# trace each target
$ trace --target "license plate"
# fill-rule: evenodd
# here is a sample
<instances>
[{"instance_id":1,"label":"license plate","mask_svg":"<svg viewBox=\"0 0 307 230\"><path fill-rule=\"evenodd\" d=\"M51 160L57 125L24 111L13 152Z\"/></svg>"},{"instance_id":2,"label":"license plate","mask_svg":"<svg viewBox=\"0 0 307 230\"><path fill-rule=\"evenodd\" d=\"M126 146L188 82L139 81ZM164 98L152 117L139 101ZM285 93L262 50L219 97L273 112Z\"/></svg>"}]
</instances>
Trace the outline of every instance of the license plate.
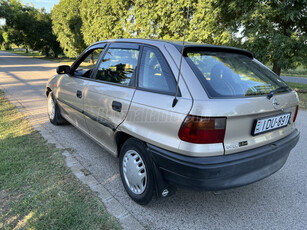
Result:
<instances>
[{"instance_id":1,"label":"license plate","mask_svg":"<svg viewBox=\"0 0 307 230\"><path fill-rule=\"evenodd\" d=\"M254 130L253 135L257 135L266 132L283 127L287 126L288 124L291 113L288 113L280 115L257 120L255 126Z\"/></svg>"}]
</instances>

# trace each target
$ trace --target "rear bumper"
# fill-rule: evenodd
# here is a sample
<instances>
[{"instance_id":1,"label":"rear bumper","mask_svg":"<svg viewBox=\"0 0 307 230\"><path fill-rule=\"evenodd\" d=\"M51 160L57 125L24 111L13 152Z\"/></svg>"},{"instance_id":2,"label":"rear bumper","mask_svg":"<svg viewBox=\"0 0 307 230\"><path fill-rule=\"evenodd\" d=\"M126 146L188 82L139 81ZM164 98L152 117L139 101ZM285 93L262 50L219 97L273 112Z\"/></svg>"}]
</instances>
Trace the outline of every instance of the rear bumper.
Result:
<instances>
[{"instance_id":1,"label":"rear bumper","mask_svg":"<svg viewBox=\"0 0 307 230\"><path fill-rule=\"evenodd\" d=\"M294 148L298 141L300 135L297 129L286 137L273 143L254 149L234 154L210 157L191 157L180 155L176 153L168 151L152 145L148 144L148 149L152 156L153 161L160 171L164 179L172 184L207 190L221 190L246 185L262 179L272 174L280 169L285 163L292 148Z\"/></svg>"}]
</instances>

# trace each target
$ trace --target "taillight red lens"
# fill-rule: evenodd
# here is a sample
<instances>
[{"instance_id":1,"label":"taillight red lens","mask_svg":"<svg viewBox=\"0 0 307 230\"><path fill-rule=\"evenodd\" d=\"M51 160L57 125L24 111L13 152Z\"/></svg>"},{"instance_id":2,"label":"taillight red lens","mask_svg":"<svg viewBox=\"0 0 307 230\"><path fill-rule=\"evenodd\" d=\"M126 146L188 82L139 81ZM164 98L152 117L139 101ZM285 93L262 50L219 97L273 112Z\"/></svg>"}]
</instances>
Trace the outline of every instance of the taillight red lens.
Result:
<instances>
[{"instance_id":1,"label":"taillight red lens","mask_svg":"<svg viewBox=\"0 0 307 230\"><path fill-rule=\"evenodd\" d=\"M295 122L297 117L299 106L297 104L295 114L293 120L293 124Z\"/></svg>"},{"instance_id":2,"label":"taillight red lens","mask_svg":"<svg viewBox=\"0 0 307 230\"><path fill-rule=\"evenodd\" d=\"M183 122L179 131L179 138L184 141L192 143L204 144L217 143L222 143L224 140L226 125L226 118L217 118L203 117L191 115L188 115Z\"/></svg>"}]
</instances>

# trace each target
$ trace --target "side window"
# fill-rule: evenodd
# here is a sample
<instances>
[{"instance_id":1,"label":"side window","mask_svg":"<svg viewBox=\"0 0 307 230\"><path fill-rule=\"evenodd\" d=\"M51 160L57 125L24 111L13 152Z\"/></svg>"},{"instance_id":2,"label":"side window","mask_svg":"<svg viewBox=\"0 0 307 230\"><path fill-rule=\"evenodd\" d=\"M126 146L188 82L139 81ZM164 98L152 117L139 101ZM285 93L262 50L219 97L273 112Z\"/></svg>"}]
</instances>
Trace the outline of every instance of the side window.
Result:
<instances>
[{"instance_id":1,"label":"side window","mask_svg":"<svg viewBox=\"0 0 307 230\"><path fill-rule=\"evenodd\" d=\"M130 48L122 48L118 47L114 48L111 47L107 52L104 57L101 63L99 64L98 69L95 79L110 82L117 83L128 86L131 85L131 80L133 76L138 62L139 50Z\"/></svg>"},{"instance_id":2,"label":"side window","mask_svg":"<svg viewBox=\"0 0 307 230\"><path fill-rule=\"evenodd\" d=\"M95 66L100 55L103 51L105 49L101 48L97 48L89 51L84 54L78 61L74 67L74 75L77 76L89 78L91 73Z\"/></svg>"},{"instance_id":3,"label":"side window","mask_svg":"<svg viewBox=\"0 0 307 230\"><path fill-rule=\"evenodd\" d=\"M154 48L144 47L140 66L139 77L139 87L145 89L161 92L170 93L174 93L175 95L176 89L176 83L173 75L166 62L166 61L160 52Z\"/></svg>"}]
</instances>

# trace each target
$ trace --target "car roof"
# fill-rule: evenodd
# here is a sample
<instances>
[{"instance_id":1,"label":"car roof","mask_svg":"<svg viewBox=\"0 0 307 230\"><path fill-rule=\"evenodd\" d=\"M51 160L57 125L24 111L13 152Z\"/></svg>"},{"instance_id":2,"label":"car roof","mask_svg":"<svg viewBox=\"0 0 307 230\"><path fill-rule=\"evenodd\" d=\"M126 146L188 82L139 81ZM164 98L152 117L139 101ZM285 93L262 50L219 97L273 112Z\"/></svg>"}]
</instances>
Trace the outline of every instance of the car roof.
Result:
<instances>
[{"instance_id":1,"label":"car roof","mask_svg":"<svg viewBox=\"0 0 307 230\"><path fill-rule=\"evenodd\" d=\"M186 50L199 49L209 51L229 52L241 54L247 56L251 58L253 58L253 54L248 51L243 49L233 47L214 45L205 44L201 43L189 42L185 42L184 45L184 49ZM157 46L165 44L170 44L174 45L181 53L183 42L181 41L162 40L156 39L147 39L131 38L127 38L125 39L113 39L100 41L93 44L94 45L101 43L110 42L110 43L117 42L125 42L140 43Z\"/></svg>"}]
</instances>

